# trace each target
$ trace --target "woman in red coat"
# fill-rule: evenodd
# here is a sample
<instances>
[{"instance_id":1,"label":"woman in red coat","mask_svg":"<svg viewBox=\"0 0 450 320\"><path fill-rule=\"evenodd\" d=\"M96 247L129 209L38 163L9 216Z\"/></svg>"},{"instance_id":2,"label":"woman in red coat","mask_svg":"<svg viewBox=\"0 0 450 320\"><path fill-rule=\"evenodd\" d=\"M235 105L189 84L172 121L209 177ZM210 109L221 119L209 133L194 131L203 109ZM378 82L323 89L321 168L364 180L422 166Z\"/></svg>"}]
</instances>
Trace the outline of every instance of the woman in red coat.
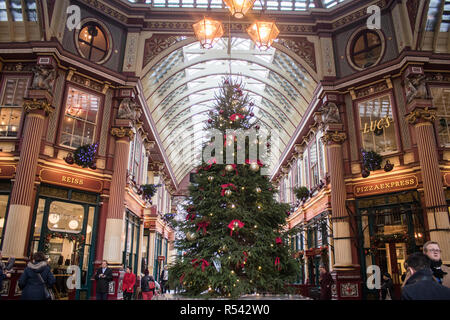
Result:
<instances>
[{"instance_id":1,"label":"woman in red coat","mask_svg":"<svg viewBox=\"0 0 450 320\"><path fill-rule=\"evenodd\" d=\"M131 300L133 293L134 288L136 281L136 277L131 271L130 267L126 267L126 272L124 276L122 288L124 296L124 300Z\"/></svg>"}]
</instances>

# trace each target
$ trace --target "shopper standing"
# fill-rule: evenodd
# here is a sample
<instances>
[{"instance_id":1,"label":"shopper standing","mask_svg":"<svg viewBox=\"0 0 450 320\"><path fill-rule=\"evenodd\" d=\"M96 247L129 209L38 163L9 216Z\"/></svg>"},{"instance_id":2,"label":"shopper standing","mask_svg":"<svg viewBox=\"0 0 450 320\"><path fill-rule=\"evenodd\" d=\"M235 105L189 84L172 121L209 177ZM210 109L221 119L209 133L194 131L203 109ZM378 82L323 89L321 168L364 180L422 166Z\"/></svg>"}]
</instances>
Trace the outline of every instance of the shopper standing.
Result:
<instances>
[{"instance_id":1,"label":"shopper standing","mask_svg":"<svg viewBox=\"0 0 450 320\"><path fill-rule=\"evenodd\" d=\"M149 272L147 268L144 272L144 277L142 277L141 282L141 288L143 299L144 300L152 300L153 296L155 293L155 282L153 277L149 275Z\"/></svg>"},{"instance_id":2,"label":"shopper standing","mask_svg":"<svg viewBox=\"0 0 450 320\"><path fill-rule=\"evenodd\" d=\"M124 296L124 300L131 300L134 291L134 287L136 283L136 276L131 272L131 268L127 266L126 271L126 272L124 276L122 288Z\"/></svg>"},{"instance_id":3,"label":"shopper standing","mask_svg":"<svg viewBox=\"0 0 450 320\"><path fill-rule=\"evenodd\" d=\"M161 290L163 294L165 294L167 289L168 289L168 282L169 274L168 267L169 266L165 265L163 270L161 273L160 279L161 285Z\"/></svg>"},{"instance_id":4,"label":"shopper standing","mask_svg":"<svg viewBox=\"0 0 450 320\"><path fill-rule=\"evenodd\" d=\"M429 241L424 244L423 249L423 253L428 256L431 261L431 265L430 266L433 273L434 278L441 284L449 288L450 288L450 267L442 264L441 255L441 251L440 247L438 243L434 241Z\"/></svg>"},{"instance_id":5,"label":"shopper standing","mask_svg":"<svg viewBox=\"0 0 450 320\"><path fill-rule=\"evenodd\" d=\"M320 300L330 300L332 299L332 295L331 288L333 281L331 274L327 271L326 267L322 264L319 269L320 273L320 282L319 280L320 288Z\"/></svg>"},{"instance_id":6,"label":"shopper standing","mask_svg":"<svg viewBox=\"0 0 450 320\"><path fill-rule=\"evenodd\" d=\"M54 276L51 271L50 267L48 266L47 259L44 253L40 252L33 253L32 261L28 263L23 273L19 279L18 283L19 287L22 291L21 300L47 300L48 298L46 292L47 290L51 290L56 281Z\"/></svg>"},{"instance_id":7,"label":"shopper standing","mask_svg":"<svg viewBox=\"0 0 450 320\"><path fill-rule=\"evenodd\" d=\"M103 262L102 260L102 265L99 269L98 267L95 277L96 282L97 280L96 289L96 300L106 300L108 299L109 287L109 282L113 281L112 271L109 267L108 269L108 264L106 260L104 260Z\"/></svg>"}]
</instances>

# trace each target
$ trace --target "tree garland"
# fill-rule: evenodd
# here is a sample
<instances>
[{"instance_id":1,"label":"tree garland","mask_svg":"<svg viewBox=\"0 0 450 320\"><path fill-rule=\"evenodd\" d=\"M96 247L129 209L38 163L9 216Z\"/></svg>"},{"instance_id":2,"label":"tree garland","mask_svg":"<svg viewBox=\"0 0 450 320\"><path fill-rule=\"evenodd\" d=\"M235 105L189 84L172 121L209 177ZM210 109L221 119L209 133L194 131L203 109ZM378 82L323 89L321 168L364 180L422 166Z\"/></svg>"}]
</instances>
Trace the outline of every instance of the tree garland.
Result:
<instances>
[{"instance_id":1,"label":"tree garland","mask_svg":"<svg viewBox=\"0 0 450 320\"><path fill-rule=\"evenodd\" d=\"M48 232L46 235L44 245L43 253L47 254L49 252L50 248L50 241L52 238L67 239L70 241L76 242L78 243L77 254L81 255L84 249L85 241L86 240L84 235L80 234L74 234L55 232Z\"/></svg>"}]
</instances>

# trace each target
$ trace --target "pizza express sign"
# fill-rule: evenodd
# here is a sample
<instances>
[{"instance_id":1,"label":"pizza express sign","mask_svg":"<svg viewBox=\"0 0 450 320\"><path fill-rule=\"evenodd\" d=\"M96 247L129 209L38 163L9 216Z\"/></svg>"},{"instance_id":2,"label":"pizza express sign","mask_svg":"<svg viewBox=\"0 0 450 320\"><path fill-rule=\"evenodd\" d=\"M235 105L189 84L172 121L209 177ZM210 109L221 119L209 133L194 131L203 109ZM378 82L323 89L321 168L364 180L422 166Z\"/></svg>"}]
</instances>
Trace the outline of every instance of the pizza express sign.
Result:
<instances>
[{"instance_id":1,"label":"pizza express sign","mask_svg":"<svg viewBox=\"0 0 450 320\"><path fill-rule=\"evenodd\" d=\"M411 176L405 176L394 178L388 179L384 179L381 181L375 181L367 183L359 183L354 186L354 193L356 197L371 195L386 193L401 191L416 188L418 187L418 180L417 176L413 175Z\"/></svg>"}]
</instances>

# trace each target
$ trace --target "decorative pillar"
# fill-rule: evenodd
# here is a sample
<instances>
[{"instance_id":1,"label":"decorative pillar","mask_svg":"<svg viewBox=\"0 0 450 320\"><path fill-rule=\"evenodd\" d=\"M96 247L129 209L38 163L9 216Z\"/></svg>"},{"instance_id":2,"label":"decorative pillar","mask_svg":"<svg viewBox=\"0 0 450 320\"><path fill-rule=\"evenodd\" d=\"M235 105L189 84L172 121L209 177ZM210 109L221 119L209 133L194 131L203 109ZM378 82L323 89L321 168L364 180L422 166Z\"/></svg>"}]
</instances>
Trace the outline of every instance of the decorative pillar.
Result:
<instances>
[{"instance_id":1,"label":"decorative pillar","mask_svg":"<svg viewBox=\"0 0 450 320\"><path fill-rule=\"evenodd\" d=\"M113 266L118 266L122 264L122 243L123 221L125 207L124 204L127 179L127 167L130 148L130 141L133 140L135 131L130 127L111 128L111 135L116 138L114 158L114 170L112 178L105 232L105 237L103 255L103 259Z\"/></svg>"},{"instance_id":2,"label":"decorative pillar","mask_svg":"<svg viewBox=\"0 0 450 320\"><path fill-rule=\"evenodd\" d=\"M324 133L321 139L326 147L326 156L328 163L328 169L330 178L331 204L332 212L331 217L333 237L334 259L333 269L331 273L334 280L332 290L333 298L340 300L348 300L361 299L361 277L359 266L353 262L352 255L352 248L350 226L350 218L347 211L346 204L346 200L347 196L344 175L344 166L342 144L346 141L347 136L344 130L338 105L338 101L341 98L333 94L327 94L323 100L323 105L320 110L321 116L320 120Z\"/></svg>"},{"instance_id":3,"label":"decorative pillar","mask_svg":"<svg viewBox=\"0 0 450 320\"><path fill-rule=\"evenodd\" d=\"M334 253L335 261L333 267L338 269L352 267L353 265L352 261L351 246L350 229L346 207L346 192L344 176L344 169L342 149L342 144L346 139L346 133L337 131L325 133L321 140L326 146L328 163L330 170L331 200L333 227Z\"/></svg>"},{"instance_id":4,"label":"decorative pillar","mask_svg":"<svg viewBox=\"0 0 450 320\"><path fill-rule=\"evenodd\" d=\"M434 126L433 126L436 116L436 112L432 106L432 100L428 99L412 99L406 109L411 112L405 117L408 123L414 127L422 176L427 217L430 235L430 240L438 242L442 251L441 256L444 264L450 264L450 219L443 186L442 175L439 166L437 147Z\"/></svg>"},{"instance_id":5,"label":"decorative pillar","mask_svg":"<svg viewBox=\"0 0 450 320\"><path fill-rule=\"evenodd\" d=\"M11 194L9 210L5 230L2 252L4 257L14 257L19 260L26 260L27 248L28 230L30 222L32 203L34 194L35 180L38 160L45 121L46 117L55 110L51 105L52 98L46 90L30 90L28 96L24 101L24 108L26 116L19 161L17 167L14 183Z\"/></svg>"}]
</instances>

